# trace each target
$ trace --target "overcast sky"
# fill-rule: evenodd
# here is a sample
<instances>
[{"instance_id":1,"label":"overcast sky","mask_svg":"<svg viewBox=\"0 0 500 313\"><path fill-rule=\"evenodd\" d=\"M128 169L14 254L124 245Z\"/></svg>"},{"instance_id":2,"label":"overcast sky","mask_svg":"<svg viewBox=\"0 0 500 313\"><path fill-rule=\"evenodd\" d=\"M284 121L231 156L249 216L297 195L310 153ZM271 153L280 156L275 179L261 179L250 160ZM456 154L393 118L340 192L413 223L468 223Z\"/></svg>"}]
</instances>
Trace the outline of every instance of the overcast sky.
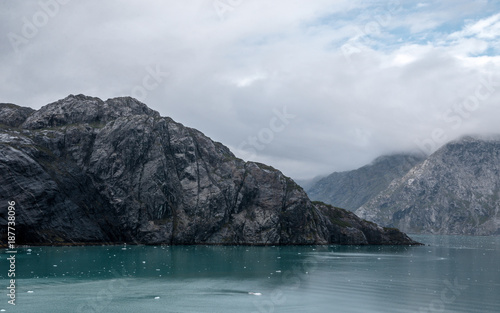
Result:
<instances>
[{"instance_id":1,"label":"overcast sky","mask_svg":"<svg viewBox=\"0 0 500 313\"><path fill-rule=\"evenodd\" d=\"M66 0L18 1L0 0L0 101L37 108L72 94L84 94L104 99L129 95L134 96L163 115L201 131L213 139L229 146L236 155L245 159L267 163L298 179L360 167L381 154L412 150L430 152L449 140L465 134L500 133L500 1L447 0L443 1L241 0L140 1Z\"/></svg>"}]
</instances>

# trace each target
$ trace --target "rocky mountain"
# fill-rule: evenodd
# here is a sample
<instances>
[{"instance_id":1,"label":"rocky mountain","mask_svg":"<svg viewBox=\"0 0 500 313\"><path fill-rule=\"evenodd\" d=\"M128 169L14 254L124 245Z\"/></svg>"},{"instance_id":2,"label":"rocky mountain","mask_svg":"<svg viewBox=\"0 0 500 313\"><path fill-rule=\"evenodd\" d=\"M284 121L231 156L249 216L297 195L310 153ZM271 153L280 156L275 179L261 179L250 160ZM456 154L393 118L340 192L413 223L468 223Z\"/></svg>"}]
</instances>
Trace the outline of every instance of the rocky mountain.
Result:
<instances>
[{"instance_id":1,"label":"rocky mountain","mask_svg":"<svg viewBox=\"0 0 500 313\"><path fill-rule=\"evenodd\" d=\"M355 211L359 216L376 222L386 226L397 227L405 231L414 233L453 234L482 235L500 234L500 139L481 139L470 137L466 137L459 140L448 143L434 153L423 162L414 167L403 177L395 181L385 190Z\"/></svg>"},{"instance_id":2,"label":"rocky mountain","mask_svg":"<svg viewBox=\"0 0 500 313\"><path fill-rule=\"evenodd\" d=\"M412 240L398 230L381 227L358 218L351 212L309 200L305 192L292 180L270 166L236 158L226 146L212 140L193 128L186 127L152 110L142 103L132 98L118 98L106 100L81 95L71 96L47 105L36 111L9 104L0 104L0 232L2 243L6 243L7 201L15 201L16 217L16 244L74 244L113 243L182 244L415 244Z\"/></svg>"},{"instance_id":3,"label":"rocky mountain","mask_svg":"<svg viewBox=\"0 0 500 313\"><path fill-rule=\"evenodd\" d=\"M294 179L295 182L305 190L307 191L309 189L317 182L325 177L327 177L323 175L320 175L313 178L307 179ZM319 199L318 201L320 201Z\"/></svg>"},{"instance_id":4,"label":"rocky mountain","mask_svg":"<svg viewBox=\"0 0 500 313\"><path fill-rule=\"evenodd\" d=\"M307 186L302 185L311 199L327 203L354 211L386 189L393 180L401 178L412 168L424 160L424 155L408 154L396 154L379 157L370 164L355 170L342 172L335 172Z\"/></svg>"}]
</instances>

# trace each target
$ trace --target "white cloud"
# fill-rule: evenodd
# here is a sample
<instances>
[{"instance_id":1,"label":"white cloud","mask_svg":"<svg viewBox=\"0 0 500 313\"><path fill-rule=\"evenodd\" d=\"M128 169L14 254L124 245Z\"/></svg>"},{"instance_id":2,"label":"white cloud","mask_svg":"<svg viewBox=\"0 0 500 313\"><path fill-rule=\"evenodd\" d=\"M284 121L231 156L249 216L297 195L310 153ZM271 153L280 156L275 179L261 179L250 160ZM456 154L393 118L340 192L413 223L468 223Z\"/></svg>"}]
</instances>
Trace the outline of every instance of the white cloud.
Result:
<instances>
[{"instance_id":1,"label":"white cloud","mask_svg":"<svg viewBox=\"0 0 500 313\"><path fill-rule=\"evenodd\" d=\"M400 48L389 55L388 56L388 62L385 66L404 66L409 64L417 60L421 60L426 54L432 51L435 48L429 45L424 45L408 44L410 45L405 45Z\"/></svg>"},{"instance_id":2,"label":"white cloud","mask_svg":"<svg viewBox=\"0 0 500 313\"><path fill-rule=\"evenodd\" d=\"M234 82L235 82L236 86L241 87L245 87L249 86L257 81L261 80L265 80L267 78L267 74L263 73L256 73L254 74L250 74L250 75L238 78L236 78Z\"/></svg>"},{"instance_id":3,"label":"white cloud","mask_svg":"<svg viewBox=\"0 0 500 313\"><path fill-rule=\"evenodd\" d=\"M463 28L465 29L452 33L450 36L451 39L459 39L465 37L469 37L473 36L482 39L494 39L500 36L500 13L474 22L471 22Z\"/></svg>"},{"instance_id":4,"label":"white cloud","mask_svg":"<svg viewBox=\"0 0 500 313\"><path fill-rule=\"evenodd\" d=\"M475 92L482 76L500 69L500 57L486 52L497 46L498 16L493 14L447 31L443 25L473 17L480 11L491 12L491 4L476 4L469 10L462 9L471 1L428 1L416 11L403 9L396 12L377 34L365 34L362 40L352 38L386 9L387 2L339 1L327 0L309 1L245 1L226 12L222 22L210 1L147 1L108 1L90 1L70 2L16 54L7 41L0 42L0 87L1 101L38 107L72 93L84 93L105 98L131 94L134 87L141 84L151 65L169 73L154 90L149 90L144 100L149 106L186 125L200 129L212 138L235 149L250 136L257 136L262 129L268 127L274 111L286 108L295 118L262 149L257 151L256 160L268 163L294 177L301 178L358 167L383 153L419 148L412 139L429 137L434 128L444 128L449 139L468 132L499 132L498 125L491 117L500 114L496 92L456 129L442 119L443 114ZM32 16L38 6L3 1L0 10L7 5L11 14L0 20L1 30L19 32L23 27L22 16ZM355 44L358 50L347 58L340 48L347 43ZM413 38L414 33L427 41Z\"/></svg>"}]
</instances>

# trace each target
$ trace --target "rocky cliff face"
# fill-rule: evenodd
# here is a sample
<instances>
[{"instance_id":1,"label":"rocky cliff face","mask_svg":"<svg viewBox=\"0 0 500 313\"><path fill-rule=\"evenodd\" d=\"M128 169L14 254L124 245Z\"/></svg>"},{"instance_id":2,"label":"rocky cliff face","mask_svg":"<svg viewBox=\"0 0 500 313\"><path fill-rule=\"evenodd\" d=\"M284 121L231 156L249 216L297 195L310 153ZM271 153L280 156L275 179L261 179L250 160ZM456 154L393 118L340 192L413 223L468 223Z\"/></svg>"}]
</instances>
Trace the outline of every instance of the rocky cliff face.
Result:
<instances>
[{"instance_id":1,"label":"rocky cliff face","mask_svg":"<svg viewBox=\"0 0 500 313\"><path fill-rule=\"evenodd\" d=\"M361 207L356 212L359 216L387 226L397 227L405 231L415 233L456 234L481 235L500 234L500 139L483 140L467 137L460 140L449 143L434 153L426 160L409 171L407 175L395 181L384 191Z\"/></svg>"},{"instance_id":2,"label":"rocky cliff face","mask_svg":"<svg viewBox=\"0 0 500 313\"><path fill-rule=\"evenodd\" d=\"M393 154L395 155L382 156L376 159L370 164L355 170L342 172L336 172L315 182L306 188L307 193L312 200L317 200L354 211L370 200L388 187L393 180L401 178L413 167L424 160L424 156L409 154Z\"/></svg>"},{"instance_id":3,"label":"rocky cliff face","mask_svg":"<svg viewBox=\"0 0 500 313\"><path fill-rule=\"evenodd\" d=\"M118 98L105 101L81 95L71 96L45 106L37 111L8 104L0 104L0 220L2 243L6 242L6 215L7 201L16 201L16 244L113 243L123 242L153 244L381 244L410 244L415 243L401 232L393 229L385 229L356 217L353 213L309 200L304 191L289 178L270 166L238 159L222 144L211 140L198 131L161 116L133 98Z\"/></svg>"}]
</instances>

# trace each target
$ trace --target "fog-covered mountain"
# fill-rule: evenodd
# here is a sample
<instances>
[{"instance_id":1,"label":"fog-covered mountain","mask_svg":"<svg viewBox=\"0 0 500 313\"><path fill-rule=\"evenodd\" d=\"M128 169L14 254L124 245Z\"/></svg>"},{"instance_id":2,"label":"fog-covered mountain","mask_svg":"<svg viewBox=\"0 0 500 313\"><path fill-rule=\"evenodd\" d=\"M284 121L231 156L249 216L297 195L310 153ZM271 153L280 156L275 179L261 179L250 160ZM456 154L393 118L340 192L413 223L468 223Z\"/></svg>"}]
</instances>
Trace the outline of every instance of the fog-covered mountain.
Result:
<instances>
[{"instance_id":1,"label":"fog-covered mountain","mask_svg":"<svg viewBox=\"0 0 500 313\"><path fill-rule=\"evenodd\" d=\"M466 137L459 140L448 143L412 169L403 177L395 181L385 190L355 211L359 216L386 226L393 226L412 233L460 234L481 235L500 234L500 142L499 138L481 139L470 137Z\"/></svg>"}]
</instances>

